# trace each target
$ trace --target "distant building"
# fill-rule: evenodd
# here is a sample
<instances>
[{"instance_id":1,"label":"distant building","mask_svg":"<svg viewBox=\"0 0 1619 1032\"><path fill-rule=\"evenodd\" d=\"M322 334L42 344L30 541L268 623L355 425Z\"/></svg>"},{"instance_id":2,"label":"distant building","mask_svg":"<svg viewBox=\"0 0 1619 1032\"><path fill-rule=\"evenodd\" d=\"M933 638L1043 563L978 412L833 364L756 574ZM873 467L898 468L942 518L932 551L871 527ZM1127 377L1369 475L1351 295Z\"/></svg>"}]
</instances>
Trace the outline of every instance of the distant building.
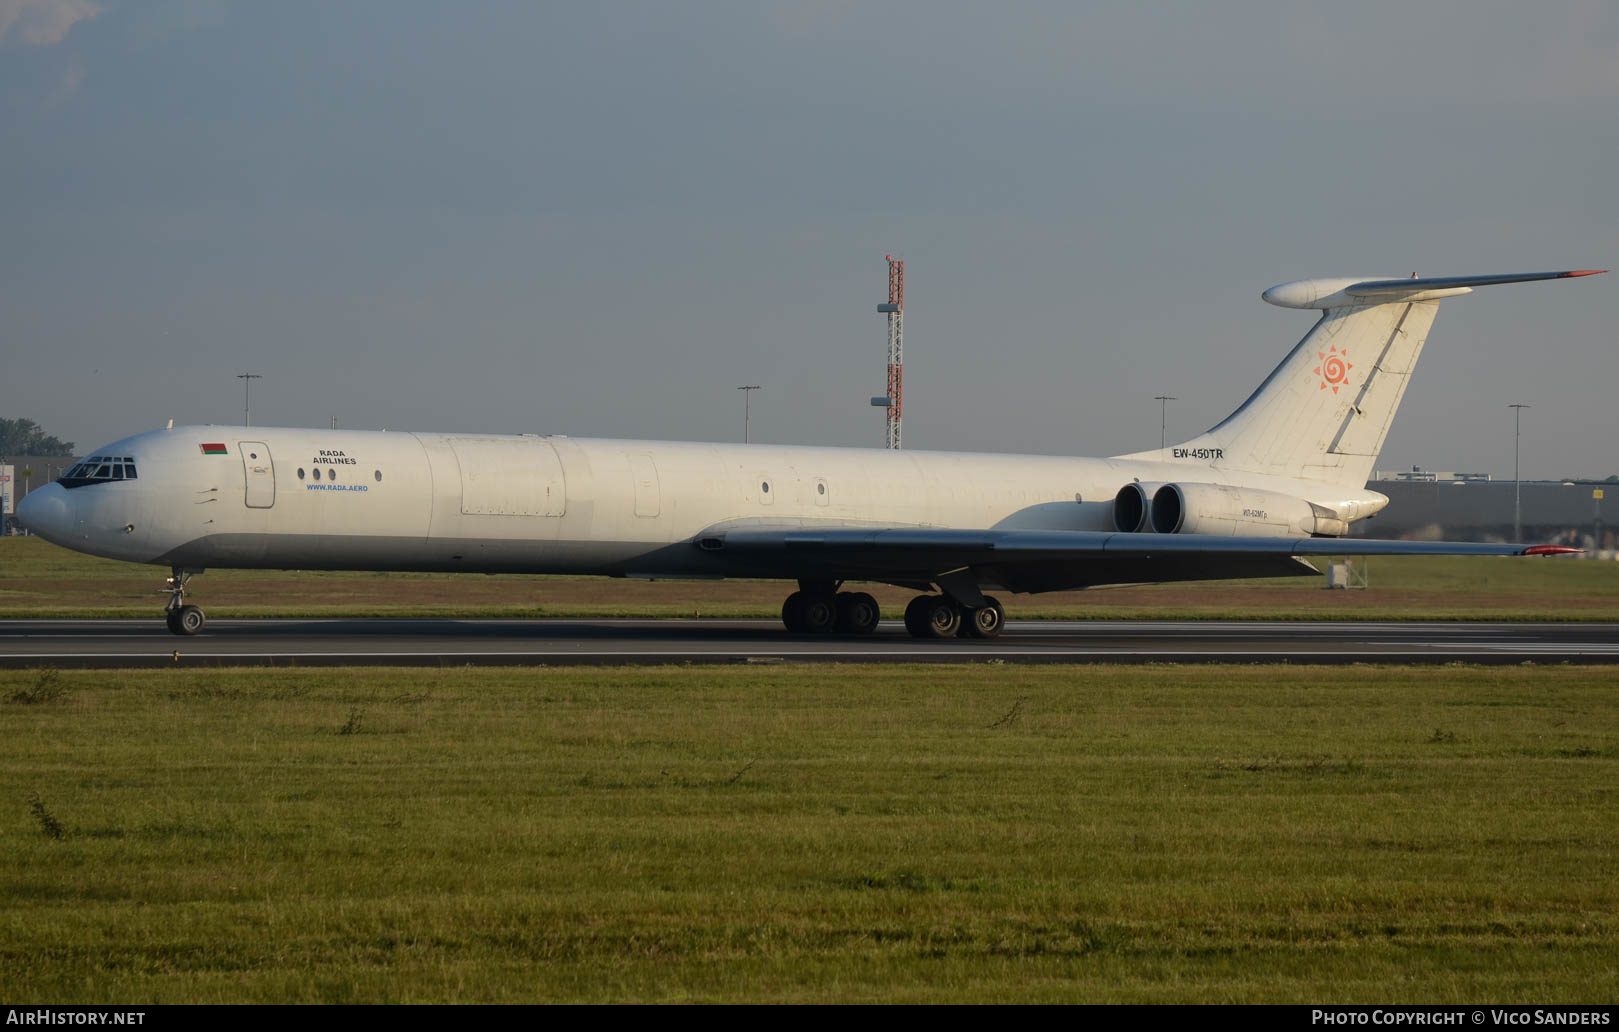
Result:
<instances>
[{"instance_id":1,"label":"distant building","mask_svg":"<svg viewBox=\"0 0 1619 1032\"><path fill-rule=\"evenodd\" d=\"M1415 467L1410 471L1374 471L1373 480L1409 481L1414 482L1491 481L1491 474L1429 471Z\"/></svg>"},{"instance_id":2,"label":"distant building","mask_svg":"<svg viewBox=\"0 0 1619 1032\"><path fill-rule=\"evenodd\" d=\"M1409 473L1379 471L1366 486L1391 498L1388 506L1376 516L1353 525L1352 534L1366 537L1447 540L1507 541L1513 537L1515 489L1519 486L1512 480L1493 480L1487 475L1414 470ZM1521 486L1521 539L1529 543L1566 544L1591 550L1611 550L1619 546L1610 514L1619 512L1619 483L1581 480L1577 481L1522 481Z\"/></svg>"}]
</instances>

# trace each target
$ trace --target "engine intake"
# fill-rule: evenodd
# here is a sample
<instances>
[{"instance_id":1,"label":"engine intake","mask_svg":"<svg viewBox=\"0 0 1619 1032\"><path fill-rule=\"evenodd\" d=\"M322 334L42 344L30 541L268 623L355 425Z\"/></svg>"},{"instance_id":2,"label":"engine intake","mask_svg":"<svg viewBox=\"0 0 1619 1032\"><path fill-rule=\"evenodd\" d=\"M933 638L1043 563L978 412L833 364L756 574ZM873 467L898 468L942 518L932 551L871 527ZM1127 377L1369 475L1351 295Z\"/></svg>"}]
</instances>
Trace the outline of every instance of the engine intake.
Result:
<instances>
[{"instance_id":1,"label":"engine intake","mask_svg":"<svg viewBox=\"0 0 1619 1032\"><path fill-rule=\"evenodd\" d=\"M1132 482L1122 487L1116 495L1113 515L1115 528L1119 531L1129 533L1151 530L1149 515L1154 492L1163 485Z\"/></svg>"}]
</instances>

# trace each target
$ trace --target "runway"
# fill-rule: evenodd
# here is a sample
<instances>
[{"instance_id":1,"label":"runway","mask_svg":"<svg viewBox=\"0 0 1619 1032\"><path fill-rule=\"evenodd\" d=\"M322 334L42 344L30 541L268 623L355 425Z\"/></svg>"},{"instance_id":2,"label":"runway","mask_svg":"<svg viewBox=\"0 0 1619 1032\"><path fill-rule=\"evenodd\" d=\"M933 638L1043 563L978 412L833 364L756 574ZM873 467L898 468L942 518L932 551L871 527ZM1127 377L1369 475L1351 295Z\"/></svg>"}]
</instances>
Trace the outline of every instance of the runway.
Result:
<instances>
[{"instance_id":1,"label":"runway","mask_svg":"<svg viewBox=\"0 0 1619 1032\"><path fill-rule=\"evenodd\" d=\"M0 667L65 667L424 665L507 665L834 662L1211 663L1262 662L1323 663L1619 663L1619 623L1169 622L1011 621L999 640L911 640L898 622L887 622L871 637L789 635L773 620L213 620L198 637L177 637L156 620L12 621L0 625Z\"/></svg>"}]
</instances>

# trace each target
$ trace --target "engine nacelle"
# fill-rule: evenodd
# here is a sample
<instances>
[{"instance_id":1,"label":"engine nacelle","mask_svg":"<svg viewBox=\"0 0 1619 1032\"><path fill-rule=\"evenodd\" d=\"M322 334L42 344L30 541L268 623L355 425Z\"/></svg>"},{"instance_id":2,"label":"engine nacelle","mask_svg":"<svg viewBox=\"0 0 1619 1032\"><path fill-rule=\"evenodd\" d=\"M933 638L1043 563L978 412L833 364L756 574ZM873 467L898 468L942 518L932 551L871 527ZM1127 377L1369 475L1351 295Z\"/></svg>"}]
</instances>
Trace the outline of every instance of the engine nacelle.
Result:
<instances>
[{"instance_id":1,"label":"engine nacelle","mask_svg":"<svg viewBox=\"0 0 1619 1032\"><path fill-rule=\"evenodd\" d=\"M1115 528L1121 532L1143 532L1152 530L1149 516L1154 492L1161 488L1163 484L1132 482L1121 488L1116 495L1113 516Z\"/></svg>"},{"instance_id":2,"label":"engine nacelle","mask_svg":"<svg viewBox=\"0 0 1619 1032\"><path fill-rule=\"evenodd\" d=\"M1256 489L1204 483L1166 484L1153 493L1150 511L1150 524L1156 533L1172 533L1263 537L1340 536L1347 530L1347 523L1330 510L1319 507L1301 498Z\"/></svg>"}]
</instances>

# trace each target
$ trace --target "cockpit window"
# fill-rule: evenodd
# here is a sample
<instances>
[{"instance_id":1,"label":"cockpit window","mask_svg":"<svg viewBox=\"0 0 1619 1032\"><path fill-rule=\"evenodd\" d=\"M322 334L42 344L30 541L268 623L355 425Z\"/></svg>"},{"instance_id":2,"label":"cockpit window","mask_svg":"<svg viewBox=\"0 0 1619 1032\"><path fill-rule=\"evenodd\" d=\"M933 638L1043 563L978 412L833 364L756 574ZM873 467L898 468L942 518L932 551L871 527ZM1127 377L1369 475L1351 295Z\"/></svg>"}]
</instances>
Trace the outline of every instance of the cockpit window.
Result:
<instances>
[{"instance_id":1,"label":"cockpit window","mask_svg":"<svg viewBox=\"0 0 1619 1032\"><path fill-rule=\"evenodd\" d=\"M72 466L57 482L65 488L70 489L113 480L124 480L135 479L137 475L133 456L92 456Z\"/></svg>"}]
</instances>

